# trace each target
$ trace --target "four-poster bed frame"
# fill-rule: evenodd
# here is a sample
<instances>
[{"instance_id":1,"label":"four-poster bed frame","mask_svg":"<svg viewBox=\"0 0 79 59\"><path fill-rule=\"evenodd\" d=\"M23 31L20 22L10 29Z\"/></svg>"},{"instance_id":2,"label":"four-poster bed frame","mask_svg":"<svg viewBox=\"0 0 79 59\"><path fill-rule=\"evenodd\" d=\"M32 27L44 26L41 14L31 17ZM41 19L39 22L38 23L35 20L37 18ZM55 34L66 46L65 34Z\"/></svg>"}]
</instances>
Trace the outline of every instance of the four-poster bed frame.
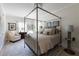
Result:
<instances>
[{"instance_id":1,"label":"four-poster bed frame","mask_svg":"<svg viewBox=\"0 0 79 59\"><path fill-rule=\"evenodd\" d=\"M38 9L39 9L46 12L47 13L58 18L60 22L60 25L61 23L61 17L58 16L42 8L38 6L39 4L40 3L36 3L36 7L29 13L24 17L24 32L25 30L25 21L30 14L34 11L36 10L36 19L37 31L37 54L35 55L38 55L38 20L39 22L38 18L39 14L38 16ZM61 28L62 30L62 26L61 24L60 27L60 46L62 42L62 33ZM30 19L30 18L29 17L29 19ZM25 43L24 44L25 46ZM30 47L29 46L29 48L30 48ZM31 50L32 50L32 49L31 48ZM33 50L33 52L34 52L34 51Z\"/></svg>"}]
</instances>

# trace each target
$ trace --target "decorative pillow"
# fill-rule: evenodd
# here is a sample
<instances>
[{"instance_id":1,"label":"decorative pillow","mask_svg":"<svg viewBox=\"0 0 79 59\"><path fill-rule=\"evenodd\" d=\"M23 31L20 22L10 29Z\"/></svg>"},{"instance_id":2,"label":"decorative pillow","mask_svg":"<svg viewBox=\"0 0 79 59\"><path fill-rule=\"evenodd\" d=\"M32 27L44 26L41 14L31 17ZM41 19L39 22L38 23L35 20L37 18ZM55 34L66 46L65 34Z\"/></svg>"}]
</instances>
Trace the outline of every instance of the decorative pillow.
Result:
<instances>
[{"instance_id":1,"label":"decorative pillow","mask_svg":"<svg viewBox=\"0 0 79 59\"><path fill-rule=\"evenodd\" d=\"M47 35L51 35L55 34L55 28L46 28L43 32L43 34Z\"/></svg>"},{"instance_id":2,"label":"decorative pillow","mask_svg":"<svg viewBox=\"0 0 79 59\"><path fill-rule=\"evenodd\" d=\"M47 31L47 35L50 35L49 31L48 33Z\"/></svg>"},{"instance_id":3,"label":"decorative pillow","mask_svg":"<svg viewBox=\"0 0 79 59\"><path fill-rule=\"evenodd\" d=\"M41 31L40 34L43 34L43 31Z\"/></svg>"},{"instance_id":4,"label":"decorative pillow","mask_svg":"<svg viewBox=\"0 0 79 59\"><path fill-rule=\"evenodd\" d=\"M59 29L55 29L55 34L58 34L60 32Z\"/></svg>"}]
</instances>

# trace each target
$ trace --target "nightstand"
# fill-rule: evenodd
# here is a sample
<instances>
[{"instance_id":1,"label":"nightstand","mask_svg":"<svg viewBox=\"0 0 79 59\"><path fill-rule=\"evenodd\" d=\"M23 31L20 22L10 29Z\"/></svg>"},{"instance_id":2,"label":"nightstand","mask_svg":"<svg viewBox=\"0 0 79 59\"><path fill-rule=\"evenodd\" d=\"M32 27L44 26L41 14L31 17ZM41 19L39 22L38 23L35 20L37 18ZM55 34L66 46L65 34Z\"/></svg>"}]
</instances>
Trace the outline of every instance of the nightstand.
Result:
<instances>
[{"instance_id":1,"label":"nightstand","mask_svg":"<svg viewBox=\"0 0 79 59\"><path fill-rule=\"evenodd\" d=\"M20 32L19 34L21 35L21 39L25 39L25 34L26 36L27 32Z\"/></svg>"}]
</instances>

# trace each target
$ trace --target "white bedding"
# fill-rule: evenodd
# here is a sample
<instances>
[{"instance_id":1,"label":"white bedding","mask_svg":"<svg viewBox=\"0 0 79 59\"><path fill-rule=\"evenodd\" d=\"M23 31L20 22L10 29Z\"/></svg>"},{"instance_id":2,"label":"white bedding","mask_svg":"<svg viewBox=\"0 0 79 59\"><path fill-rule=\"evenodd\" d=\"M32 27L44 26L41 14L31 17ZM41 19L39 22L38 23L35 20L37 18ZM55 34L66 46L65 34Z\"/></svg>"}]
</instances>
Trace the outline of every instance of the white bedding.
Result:
<instances>
[{"instance_id":1,"label":"white bedding","mask_svg":"<svg viewBox=\"0 0 79 59\"><path fill-rule=\"evenodd\" d=\"M60 38L59 34L51 35L38 34L38 47L40 48L39 51L40 49L39 54L41 54L46 53L49 49L53 48L58 42L59 44L60 39L58 38ZM25 41L35 52L36 54L37 52L37 37L36 33L32 33L31 35L30 33L28 37L26 37Z\"/></svg>"}]
</instances>

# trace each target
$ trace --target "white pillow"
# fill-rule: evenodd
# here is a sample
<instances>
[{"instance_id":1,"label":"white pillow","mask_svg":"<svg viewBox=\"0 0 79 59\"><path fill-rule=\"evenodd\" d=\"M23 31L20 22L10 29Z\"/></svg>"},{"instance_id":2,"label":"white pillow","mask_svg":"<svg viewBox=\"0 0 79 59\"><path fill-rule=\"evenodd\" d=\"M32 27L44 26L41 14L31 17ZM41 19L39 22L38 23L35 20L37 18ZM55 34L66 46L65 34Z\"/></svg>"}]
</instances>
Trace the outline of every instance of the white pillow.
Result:
<instances>
[{"instance_id":1,"label":"white pillow","mask_svg":"<svg viewBox=\"0 0 79 59\"><path fill-rule=\"evenodd\" d=\"M33 34L33 31L28 31L27 34Z\"/></svg>"},{"instance_id":2,"label":"white pillow","mask_svg":"<svg viewBox=\"0 0 79 59\"><path fill-rule=\"evenodd\" d=\"M50 35L56 34L55 33L55 28L46 28L43 32L43 34Z\"/></svg>"}]
</instances>

